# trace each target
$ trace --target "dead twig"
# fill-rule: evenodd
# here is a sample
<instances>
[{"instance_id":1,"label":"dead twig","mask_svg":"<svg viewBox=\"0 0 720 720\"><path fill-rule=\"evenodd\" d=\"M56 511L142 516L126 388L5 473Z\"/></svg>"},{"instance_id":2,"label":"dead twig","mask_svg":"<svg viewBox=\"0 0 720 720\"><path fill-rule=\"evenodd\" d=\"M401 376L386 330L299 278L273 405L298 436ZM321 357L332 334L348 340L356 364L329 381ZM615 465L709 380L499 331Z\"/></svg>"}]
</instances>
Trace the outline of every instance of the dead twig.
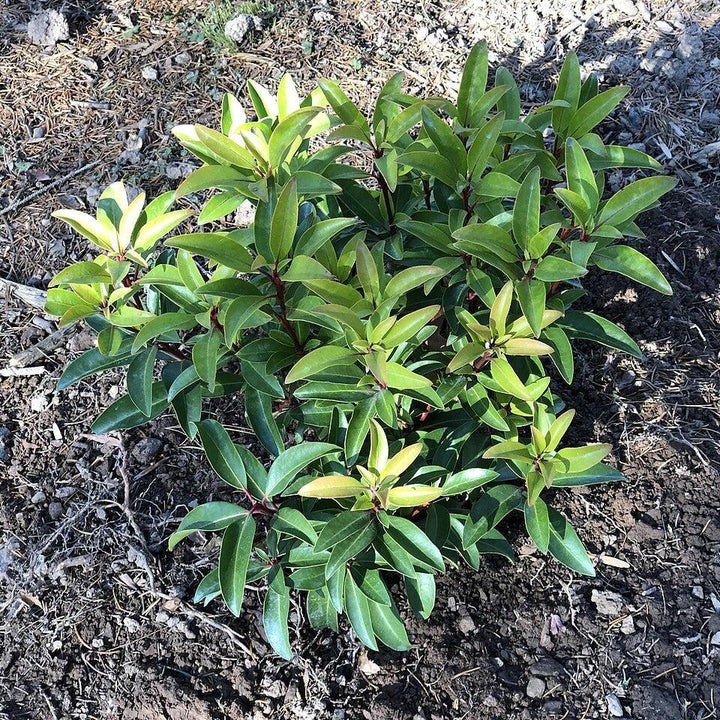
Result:
<instances>
[{"instance_id":1,"label":"dead twig","mask_svg":"<svg viewBox=\"0 0 720 720\"><path fill-rule=\"evenodd\" d=\"M2 278L0 278L0 291L5 291L17 297L24 302L29 305L36 308L43 309L45 305L47 295L46 291ZM5 211L0 211L0 214Z\"/></svg>"},{"instance_id":2,"label":"dead twig","mask_svg":"<svg viewBox=\"0 0 720 720\"><path fill-rule=\"evenodd\" d=\"M30 202L36 198L53 189L61 185L68 180L81 174L95 167L103 162L103 159L98 159L86 164L79 168L57 179L37 190L25 197L19 199L0 211L0 217L16 210Z\"/></svg>"},{"instance_id":3,"label":"dead twig","mask_svg":"<svg viewBox=\"0 0 720 720\"><path fill-rule=\"evenodd\" d=\"M9 369L18 368L16 369L26 368L34 363L47 357L47 354L53 351L64 344L68 335L72 334L74 324L65 326L52 333L33 345L13 355L9 361Z\"/></svg>"}]
</instances>

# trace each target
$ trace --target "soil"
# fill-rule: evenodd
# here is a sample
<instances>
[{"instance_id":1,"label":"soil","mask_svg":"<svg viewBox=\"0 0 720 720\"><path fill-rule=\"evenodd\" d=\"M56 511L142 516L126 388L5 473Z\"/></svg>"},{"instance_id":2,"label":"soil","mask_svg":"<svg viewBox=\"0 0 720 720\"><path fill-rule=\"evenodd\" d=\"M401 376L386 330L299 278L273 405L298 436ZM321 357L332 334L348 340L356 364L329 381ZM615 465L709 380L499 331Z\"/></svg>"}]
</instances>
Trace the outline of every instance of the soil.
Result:
<instances>
[{"instance_id":1,"label":"soil","mask_svg":"<svg viewBox=\"0 0 720 720\"><path fill-rule=\"evenodd\" d=\"M479 571L452 571L439 584L436 610L430 620L407 622L414 649L406 654L365 652L345 625L341 634L309 632L298 606L291 615L296 656L290 663L271 655L261 636L257 595L251 591L243 616L235 620L217 602L204 609L191 604L194 586L212 562L217 545L197 539L169 554L165 541L188 507L226 493L170 416L121 436L92 436L88 425L119 391L120 376L111 372L62 393L53 390L64 363L92 344L92 335L78 327L59 348L37 362L41 375L0 379L0 634L0 719L208 720L273 717L306 719L607 718L711 720L720 694L720 528L718 478L720 447L720 183L717 178L720 78L718 6L707 2L604 2L594 13L581 2L438 2L413 8L401 3L279 3L261 32L235 54L222 54L197 35L206 2L169 3L162 0L44 3L67 16L71 39L47 50L30 44L25 27L30 17L26 5L6 1L0 11L0 277L40 287L64 264L83 257L89 248L48 216L55 206L92 208L100 187L120 176L155 193L172 187L192 166L167 131L175 122L216 122L219 97L249 75L273 85L287 68L307 87L321 75L337 77L365 107L381 80L404 67L414 91L454 92L462 56L476 39L487 37L494 62L506 62L519 72L525 98L542 101L564 51L578 49L584 68L598 70L607 82L632 84L628 101L604 127L606 137L640 144L682 180L675 193L641 220L648 239L637 243L669 277L676 294L667 298L608 274L590 278L586 306L622 324L646 354L642 362L590 344L578 345L575 383L557 389L578 413L573 440L610 442L627 483L558 493L554 501L571 517L596 561L597 578L583 579L532 551L519 526L507 527L520 557L515 565L488 557ZM47 319L13 297L0 301L0 356L6 360L54 330ZM237 407L223 407L224 421L250 444ZM3 214L8 207L60 178L53 188ZM65 175L96 160L98 164L67 180Z\"/></svg>"}]
</instances>

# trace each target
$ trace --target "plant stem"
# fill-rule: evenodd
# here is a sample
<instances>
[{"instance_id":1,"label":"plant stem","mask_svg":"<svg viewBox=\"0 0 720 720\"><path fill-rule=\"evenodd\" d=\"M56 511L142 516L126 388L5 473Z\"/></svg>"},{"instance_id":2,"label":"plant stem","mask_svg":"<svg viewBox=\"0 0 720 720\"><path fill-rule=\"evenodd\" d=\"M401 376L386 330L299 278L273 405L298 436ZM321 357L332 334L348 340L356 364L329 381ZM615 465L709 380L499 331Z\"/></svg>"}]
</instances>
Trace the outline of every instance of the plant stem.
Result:
<instances>
[{"instance_id":1,"label":"plant stem","mask_svg":"<svg viewBox=\"0 0 720 720\"><path fill-rule=\"evenodd\" d=\"M275 312L278 319L289 335L294 345L296 351L299 355L303 355L305 351L303 343L301 343L294 327L287 317L287 308L285 298L285 285L277 271L276 266L271 273L261 270L260 272L268 278L274 286L276 293L276 297L279 307L279 312Z\"/></svg>"}]
</instances>

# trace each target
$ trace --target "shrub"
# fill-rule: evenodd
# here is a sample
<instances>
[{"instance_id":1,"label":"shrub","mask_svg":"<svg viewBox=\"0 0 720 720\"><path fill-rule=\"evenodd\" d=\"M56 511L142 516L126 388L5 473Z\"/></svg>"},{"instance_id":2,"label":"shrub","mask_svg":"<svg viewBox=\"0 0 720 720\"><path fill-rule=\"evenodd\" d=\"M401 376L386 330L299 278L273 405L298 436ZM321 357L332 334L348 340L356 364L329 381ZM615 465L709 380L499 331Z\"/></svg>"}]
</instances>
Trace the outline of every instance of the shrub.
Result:
<instances>
[{"instance_id":1,"label":"shrub","mask_svg":"<svg viewBox=\"0 0 720 720\"><path fill-rule=\"evenodd\" d=\"M612 448L604 443L569 448L562 442L574 414L550 388L550 365L567 384L573 380L572 339L592 340L641 358L638 346L617 324L574 305L584 294L582 279L592 267L622 274L667 295L672 289L654 263L621 240L644 237L634 219L675 185L667 176L643 177L604 200L604 170L614 168L661 169L654 159L636 150L607 144L593 129L621 102L627 87L599 91L594 75L582 82L577 57L568 55L552 101L522 116L519 92L508 70L499 67L489 90L486 46L479 43L468 57L456 103L437 97L421 100L403 93L401 73L384 84L370 123L334 82L327 80L301 101L289 75L281 80L277 97L250 80L248 90L257 119L251 121L232 94L223 101L221 132L199 125L177 126L173 133L203 164L177 188L146 205L144 193L130 201L121 182L112 184L100 198L96 218L70 209L54 213L101 249L102 255L64 268L53 280L46 309L66 324L84 317L97 334L97 346L69 364L59 381L59 390L105 368L127 367L127 394L111 404L92 425L100 433L141 425L171 408L189 438L198 436L214 471L235 491L234 501L212 501L190 510L170 539L170 548L194 532L223 532L217 567L199 582L196 602L222 597L233 614L240 614L246 582L265 585L263 619L267 639L281 656L291 657L287 616L291 591L305 591L308 620L314 628L338 628L338 614L344 613L361 642L403 650L411 646L387 582L402 584L414 614L426 619L434 608L435 575L464 562L478 570L482 553L514 554L498 525L508 513L519 512L535 546L581 574L593 575L593 565L569 520L548 504L553 489L617 481L623 475L602 462ZM213 398L240 394L248 423L265 450L259 457L233 439L224 426L204 414ZM193 212L169 209L177 199L214 188L197 219L203 231L163 239ZM257 210L250 227L234 227L225 220L248 198ZM363 167L340 162L351 151L366 154ZM309 139L329 129L328 144L314 150Z\"/></svg>"}]
</instances>

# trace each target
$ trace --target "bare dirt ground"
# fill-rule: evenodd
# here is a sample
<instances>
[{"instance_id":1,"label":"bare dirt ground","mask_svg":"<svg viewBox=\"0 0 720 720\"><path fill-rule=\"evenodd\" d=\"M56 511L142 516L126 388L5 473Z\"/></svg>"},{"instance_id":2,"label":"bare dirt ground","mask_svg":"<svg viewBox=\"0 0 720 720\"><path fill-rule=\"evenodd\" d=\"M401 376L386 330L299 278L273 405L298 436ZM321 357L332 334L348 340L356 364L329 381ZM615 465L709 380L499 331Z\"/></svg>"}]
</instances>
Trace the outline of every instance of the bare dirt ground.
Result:
<instances>
[{"instance_id":1,"label":"bare dirt ground","mask_svg":"<svg viewBox=\"0 0 720 720\"><path fill-rule=\"evenodd\" d=\"M145 429L110 438L89 436L89 422L117 394L119 378L111 373L59 394L53 388L63 365L93 341L78 327L54 350L32 361L40 375L0 378L0 718L159 720L294 718L302 719L607 718L709 720L720 715L720 532L718 472L720 457L720 5L711 1L460 0L413 4L395 1L278 2L267 15L264 28L230 55L217 50L202 23L208 3L161 0L71 0L43 5L64 11L71 37L47 50L30 44L25 28L31 13L25 3L2 0L0 4L0 278L42 288L56 271L89 249L48 214L56 207L92 208L101 187L120 177L153 193L173 188L192 166L168 131L178 122L217 123L222 92L240 92L247 76L273 85L288 70L308 89L319 76L335 76L364 107L390 73L404 69L413 91L454 93L463 58L475 40L488 39L494 61L518 71L523 95L530 104L543 101L565 51L576 48L585 71L596 70L606 84L629 83L633 92L604 128L606 136L646 149L682 180L672 197L645 218L643 249L664 269L676 291L669 299L602 275L590 280L588 304L625 326L647 355L644 363L592 346L581 348L575 385L561 392L582 418L574 440L613 442L615 460L629 481L618 486L562 493L561 499L597 560L598 577L584 580L531 552L516 528L517 565L487 559L480 573L452 573L440 584L436 611L429 622L410 621L414 651L366 653L350 634L310 633L295 610L297 657L288 663L271 655L262 640L255 597L238 620L213 603L206 612L190 604L193 590L216 547L199 542L170 554L165 541L187 507L225 492L168 417ZM34 346L55 329L43 315L9 293L0 300L0 368L18 351Z\"/></svg>"}]
</instances>

